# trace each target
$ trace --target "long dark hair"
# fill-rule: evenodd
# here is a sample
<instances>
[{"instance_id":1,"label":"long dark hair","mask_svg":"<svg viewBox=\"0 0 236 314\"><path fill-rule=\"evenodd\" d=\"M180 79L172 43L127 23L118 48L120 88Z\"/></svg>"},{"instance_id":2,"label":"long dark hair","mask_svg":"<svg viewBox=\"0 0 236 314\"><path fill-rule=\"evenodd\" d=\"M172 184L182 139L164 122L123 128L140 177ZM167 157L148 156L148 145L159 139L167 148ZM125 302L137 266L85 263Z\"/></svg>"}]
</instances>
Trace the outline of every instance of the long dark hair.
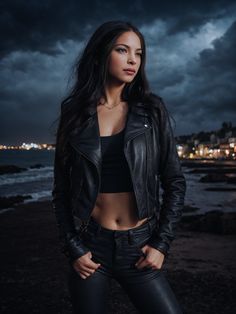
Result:
<instances>
[{"instance_id":1,"label":"long dark hair","mask_svg":"<svg viewBox=\"0 0 236 314\"><path fill-rule=\"evenodd\" d=\"M131 83L127 83L123 89L121 95L121 99L129 102L151 100L153 95L150 91L145 72L146 54L146 49L144 37L138 29L134 25L129 22L123 21L108 21L99 26L88 41L84 49L75 62L74 67L75 82L68 94L61 103L61 113L59 119L59 124L56 135L56 146L66 153L66 149L68 142L68 135L75 127L83 122L89 115L92 109L96 107L101 97L105 97L105 87L107 76L108 62L108 58L116 40L121 34L128 31L132 31L136 33L140 40L142 49L141 64L138 72L134 79Z\"/></svg>"}]
</instances>

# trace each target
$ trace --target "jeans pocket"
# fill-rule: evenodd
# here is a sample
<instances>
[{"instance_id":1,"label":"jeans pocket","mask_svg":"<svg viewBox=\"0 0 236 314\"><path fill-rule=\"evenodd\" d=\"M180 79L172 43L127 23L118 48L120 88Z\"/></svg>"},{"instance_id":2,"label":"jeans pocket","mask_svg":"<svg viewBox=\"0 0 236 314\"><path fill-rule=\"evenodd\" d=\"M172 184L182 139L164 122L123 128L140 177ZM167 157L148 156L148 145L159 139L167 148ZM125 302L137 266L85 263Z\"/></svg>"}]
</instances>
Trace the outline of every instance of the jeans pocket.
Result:
<instances>
[{"instance_id":1,"label":"jeans pocket","mask_svg":"<svg viewBox=\"0 0 236 314\"><path fill-rule=\"evenodd\" d=\"M134 238L135 246L138 253L140 253L140 255L144 255L145 257L145 253L142 250L142 249L147 243L149 239L150 238L145 235L141 235L137 236L137 234Z\"/></svg>"},{"instance_id":2,"label":"jeans pocket","mask_svg":"<svg viewBox=\"0 0 236 314\"><path fill-rule=\"evenodd\" d=\"M140 245L142 246L137 246L138 253L142 256L143 256L147 255L142 251L142 247L145 245Z\"/></svg>"}]
</instances>

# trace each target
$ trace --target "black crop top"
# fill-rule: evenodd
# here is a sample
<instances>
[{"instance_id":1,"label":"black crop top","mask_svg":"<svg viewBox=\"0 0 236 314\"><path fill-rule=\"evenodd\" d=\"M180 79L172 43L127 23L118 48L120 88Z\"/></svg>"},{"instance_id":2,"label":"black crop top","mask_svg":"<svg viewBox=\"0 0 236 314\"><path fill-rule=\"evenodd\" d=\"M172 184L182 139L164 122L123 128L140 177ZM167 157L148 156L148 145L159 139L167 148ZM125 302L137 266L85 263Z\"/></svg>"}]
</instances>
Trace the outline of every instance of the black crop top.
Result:
<instances>
[{"instance_id":1,"label":"black crop top","mask_svg":"<svg viewBox=\"0 0 236 314\"><path fill-rule=\"evenodd\" d=\"M100 136L101 141L102 159L101 185L100 190L101 193L108 193L133 191L133 186L128 165L123 150L124 129L121 131L113 135L109 136Z\"/></svg>"}]
</instances>

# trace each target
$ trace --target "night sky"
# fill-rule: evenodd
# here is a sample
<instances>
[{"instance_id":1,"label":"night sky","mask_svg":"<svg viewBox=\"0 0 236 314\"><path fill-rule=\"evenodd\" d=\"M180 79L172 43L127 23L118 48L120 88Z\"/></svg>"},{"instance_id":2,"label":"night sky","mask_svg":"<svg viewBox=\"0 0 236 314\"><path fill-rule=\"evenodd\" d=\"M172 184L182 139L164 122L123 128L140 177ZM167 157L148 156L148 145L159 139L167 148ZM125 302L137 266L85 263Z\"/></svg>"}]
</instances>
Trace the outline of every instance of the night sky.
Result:
<instances>
[{"instance_id":1,"label":"night sky","mask_svg":"<svg viewBox=\"0 0 236 314\"><path fill-rule=\"evenodd\" d=\"M215 0L197 1L158 1L52 1L48 0L34 1L16 1L2 1L0 19L1 45L0 76L1 83L0 96L0 144L20 144L24 142L32 142L51 143L55 141L53 130L50 126L59 114L60 102L65 94L73 62L95 29L104 21L120 19L134 23L145 36L147 48L147 59L146 72L152 90L162 96L176 122L175 135L191 134L193 132L214 130L220 128L223 121L230 121L236 126L236 19L236 1Z\"/></svg>"}]
</instances>

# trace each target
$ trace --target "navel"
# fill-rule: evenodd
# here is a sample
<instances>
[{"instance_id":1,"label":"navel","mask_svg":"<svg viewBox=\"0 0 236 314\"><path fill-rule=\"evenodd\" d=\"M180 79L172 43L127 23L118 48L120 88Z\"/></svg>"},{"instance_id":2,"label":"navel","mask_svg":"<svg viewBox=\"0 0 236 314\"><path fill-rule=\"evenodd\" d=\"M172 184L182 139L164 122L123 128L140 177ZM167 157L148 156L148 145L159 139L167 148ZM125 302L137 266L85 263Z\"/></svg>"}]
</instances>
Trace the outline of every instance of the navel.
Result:
<instances>
[{"instance_id":1,"label":"navel","mask_svg":"<svg viewBox=\"0 0 236 314\"><path fill-rule=\"evenodd\" d=\"M115 220L117 224L120 224L121 222L121 218L120 220L119 218Z\"/></svg>"}]
</instances>

